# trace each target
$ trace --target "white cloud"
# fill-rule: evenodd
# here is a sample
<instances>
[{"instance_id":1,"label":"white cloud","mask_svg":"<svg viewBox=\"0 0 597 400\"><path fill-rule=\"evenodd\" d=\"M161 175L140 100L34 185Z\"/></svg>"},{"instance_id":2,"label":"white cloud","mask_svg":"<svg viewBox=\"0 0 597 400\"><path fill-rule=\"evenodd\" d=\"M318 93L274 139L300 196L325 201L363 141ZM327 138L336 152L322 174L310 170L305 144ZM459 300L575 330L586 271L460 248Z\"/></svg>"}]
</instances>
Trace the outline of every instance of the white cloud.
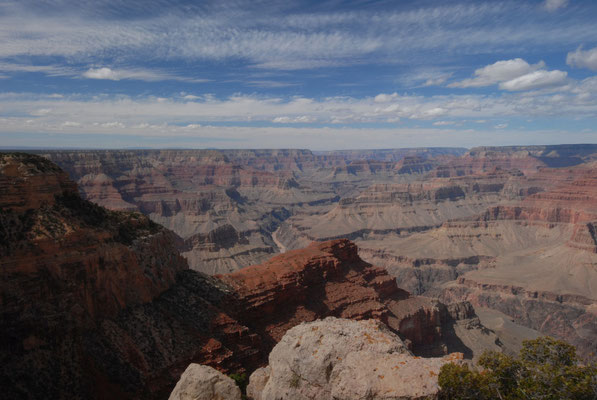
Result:
<instances>
[{"instance_id":1,"label":"white cloud","mask_svg":"<svg viewBox=\"0 0 597 400\"><path fill-rule=\"evenodd\" d=\"M454 125L458 122L454 121L437 121L432 124L435 126L447 126Z\"/></svg>"},{"instance_id":2,"label":"white cloud","mask_svg":"<svg viewBox=\"0 0 597 400\"><path fill-rule=\"evenodd\" d=\"M174 75L158 71L154 71L143 69L113 69L106 67L99 68L90 68L80 76L88 79L109 80L118 81L123 79L147 81L151 82L169 80L185 81L200 82L206 82L209 80L203 79L192 79Z\"/></svg>"},{"instance_id":3,"label":"white cloud","mask_svg":"<svg viewBox=\"0 0 597 400\"><path fill-rule=\"evenodd\" d=\"M98 125L104 128L125 128L125 126L123 123L116 121L111 122L101 123Z\"/></svg>"},{"instance_id":4,"label":"white cloud","mask_svg":"<svg viewBox=\"0 0 597 400\"><path fill-rule=\"evenodd\" d=\"M315 118L304 115L301 116L291 117L286 116L278 117L277 117L272 120L272 122L277 123L311 123L316 121Z\"/></svg>"},{"instance_id":5,"label":"white cloud","mask_svg":"<svg viewBox=\"0 0 597 400\"><path fill-rule=\"evenodd\" d=\"M448 112L446 109L439 107L434 107L434 108L423 110L419 117L420 118L432 118L444 115Z\"/></svg>"},{"instance_id":6,"label":"white cloud","mask_svg":"<svg viewBox=\"0 0 597 400\"><path fill-rule=\"evenodd\" d=\"M81 125L80 123L72 121L66 121L61 125L64 127L80 127Z\"/></svg>"},{"instance_id":7,"label":"white cloud","mask_svg":"<svg viewBox=\"0 0 597 400\"><path fill-rule=\"evenodd\" d=\"M433 86L438 86L442 85L448 80L451 75L452 74L448 74L434 78L430 78L426 80L423 84L424 87Z\"/></svg>"},{"instance_id":8,"label":"white cloud","mask_svg":"<svg viewBox=\"0 0 597 400\"><path fill-rule=\"evenodd\" d=\"M81 76L91 79L114 80L116 81L122 79L121 74L111 69L106 67L95 69L90 69Z\"/></svg>"},{"instance_id":9,"label":"white cloud","mask_svg":"<svg viewBox=\"0 0 597 400\"><path fill-rule=\"evenodd\" d=\"M30 112L30 115L35 116L43 116L47 115L52 112L52 109L50 108L42 108L34 111Z\"/></svg>"},{"instance_id":10,"label":"white cloud","mask_svg":"<svg viewBox=\"0 0 597 400\"><path fill-rule=\"evenodd\" d=\"M498 124L493 127L496 129L504 129L508 127L508 123L504 123L502 124Z\"/></svg>"},{"instance_id":11,"label":"white cloud","mask_svg":"<svg viewBox=\"0 0 597 400\"><path fill-rule=\"evenodd\" d=\"M398 96L399 95L395 92L391 94L377 94L379 95L375 96L374 101L377 103L386 103L391 101L397 98Z\"/></svg>"},{"instance_id":12,"label":"white cloud","mask_svg":"<svg viewBox=\"0 0 597 400\"><path fill-rule=\"evenodd\" d=\"M539 70L523 75L511 80L500 83L499 88L510 91L518 91L540 89L551 87L560 86L567 84L567 72L556 70L551 71Z\"/></svg>"},{"instance_id":13,"label":"white cloud","mask_svg":"<svg viewBox=\"0 0 597 400\"><path fill-rule=\"evenodd\" d=\"M583 51L581 46L576 51L567 53L566 61L568 65L575 67L585 68L597 71L597 47L589 50Z\"/></svg>"},{"instance_id":14,"label":"white cloud","mask_svg":"<svg viewBox=\"0 0 597 400\"><path fill-rule=\"evenodd\" d=\"M532 72L544 67L546 65L542 61L533 65L529 64L524 60L519 58L509 60L499 61L495 63L476 70L474 78L466 79L462 81L449 84L448 87L466 88L471 87L481 87L493 85L501 82L508 81Z\"/></svg>"},{"instance_id":15,"label":"white cloud","mask_svg":"<svg viewBox=\"0 0 597 400\"><path fill-rule=\"evenodd\" d=\"M391 62L403 63L407 60L419 59L433 51L435 59L463 54L489 53L513 46L549 46L594 41L593 22L588 20L558 22L538 20L523 24L525 18L537 7L518 2L468 2L461 4L450 2L404 10L361 9L350 12L331 10L324 12L294 11L287 7L258 2L250 7L206 7L199 12L178 13L168 7L168 1L151 2L156 8L123 23L122 18L110 18L103 14L99 17L93 14L94 2L86 2L84 7L71 7L67 1L51 2L55 7L52 13L40 12L35 1L23 2L13 1L14 6L0 13L0 58L39 57L63 57L74 65L94 65L93 69L101 69L98 63L109 59L135 66L148 59L163 61L239 60L253 66L276 69L294 69ZM116 14L119 7L104 7ZM423 81L433 84L432 77ZM486 21L500 21L493 25Z\"/></svg>"},{"instance_id":16,"label":"white cloud","mask_svg":"<svg viewBox=\"0 0 597 400\"><path fill-rule=\"evenodd\" d=\"M545 0L544 4L543 5L546 10L550 12L552 12L556 11L561 8L563 8L567 6L569 1L567 0Z\"/></svg>"}]
</instances>

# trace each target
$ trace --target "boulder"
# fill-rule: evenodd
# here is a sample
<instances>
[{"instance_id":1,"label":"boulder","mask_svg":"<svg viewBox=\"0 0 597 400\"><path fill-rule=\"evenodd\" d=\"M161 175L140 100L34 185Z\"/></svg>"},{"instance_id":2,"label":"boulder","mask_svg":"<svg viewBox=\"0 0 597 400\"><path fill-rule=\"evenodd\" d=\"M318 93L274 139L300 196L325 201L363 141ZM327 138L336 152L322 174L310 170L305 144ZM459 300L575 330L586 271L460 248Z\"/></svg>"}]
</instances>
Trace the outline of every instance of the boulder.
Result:
<instances>
[{"instance_id":1,"label":"boulder","mask_svg":"<svg viewBox=\"0 0 597 400\"><path fill-rule=\"evenodd\" d=\"M184 372L170 395L169 400L241 400L241 392L239 388L231 378L208 366L197 364L190 364Z\"/></svg>"},{"instance_id":2,"label":"boulder","mask_svg":"<svg viewBox=\"0 0 597 400\"><path fill-rule=\"evenodd\" d=\"M269 354L269 367L256 370L251 376L247 392L253 400L266 400L289 399L295 400L328 399L342 399L347 400L368 398L368 400L433 398L439 390L437 379L441 366L449 362L462 360L462 355L457 353L441 358L422 358L413 356L399 337L390 331L384 324L374 320L354 321L330 317L323 320L301 324L289 330Z\"/></svg>"}]
</instances>

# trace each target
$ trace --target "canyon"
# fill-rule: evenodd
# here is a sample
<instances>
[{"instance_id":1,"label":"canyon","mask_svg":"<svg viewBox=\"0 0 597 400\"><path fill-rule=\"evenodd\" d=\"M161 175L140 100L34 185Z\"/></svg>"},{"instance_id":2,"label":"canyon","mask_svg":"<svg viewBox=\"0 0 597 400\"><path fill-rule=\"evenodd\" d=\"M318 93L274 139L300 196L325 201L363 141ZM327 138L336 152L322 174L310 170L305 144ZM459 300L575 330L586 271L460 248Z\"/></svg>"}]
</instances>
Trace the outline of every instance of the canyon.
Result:
<instances>
[{"instance_id":1,"label":"canyon","mask_svg":"<svg viewBox=\"0 0 597 400\"><path fill-rule=\"evenodd\" d=\"M597 216L595 208L597 145L556 145L538 146L482 147L470 149L412 149L312 152L305 150L56 151L39 153L62 167L79 184L83 197L113 209L136 209L175 232L183 240L179 248L193 269L210 274L227 273L265 261L278 253L308 246L311 242L347 238L357 243L362 259L387 269L407 292L453 301L470 301L478 308L487 308L507 314L515 323L571 341L589 354L596 351L597 249L594 222Z\"/></svg>"},{"instance_id":2,"label":"canyon","mask_svg":"<svg viewBox=\"0 0 597 400\"><path fill-rule=\"evenodd\" d=\"M56 397L166 398L189 363L207 364L225 373L254 371L267 365L269 353L292 327L329 317L357 320L377 319L401 340L414 356L439 357L456 352L475 360L485 349L514 353L523 340L545 334L562 338L577 346L583 356L591 359L597 350L597 145L489 147L468 149L409 149L321 152L302 150L79 150L3 154L0 158L1 275L0 288L3 327L2 380L11 383L11 397L35 397L44 390ZM42 370L34 379L25 371Z\"/></svg>"},{"instance_id":3,"label":"canyon","mask_svg":"<svg viewBox=\"0 0 597 400\"><path fill-rule=\"evenodd\" d=\"M251 372L266 365L268 354L290 329L303 323L333 317L355 320L377 320L401 340L401 346L416 355L441 356L457 351L471 359L486 349L502 350L503 346L496 334L484 327L469 302L443 303L428 297L415 296L400 288L387 271L362 260L355 244L345 238L313 243L303 249L292 250L276 256L261 264L247 267L231 273L211 276L190 269L176 247L184 245L176 234L137 212L111 211L80 197L76 186L59 167L43 158L26 153L0 154L0 191L2 202L0 217L0 319L3 325L0 376L9 398L166 398L189 363L197 363L214 367L223 372Z\"/></svg>"}]
</instances>

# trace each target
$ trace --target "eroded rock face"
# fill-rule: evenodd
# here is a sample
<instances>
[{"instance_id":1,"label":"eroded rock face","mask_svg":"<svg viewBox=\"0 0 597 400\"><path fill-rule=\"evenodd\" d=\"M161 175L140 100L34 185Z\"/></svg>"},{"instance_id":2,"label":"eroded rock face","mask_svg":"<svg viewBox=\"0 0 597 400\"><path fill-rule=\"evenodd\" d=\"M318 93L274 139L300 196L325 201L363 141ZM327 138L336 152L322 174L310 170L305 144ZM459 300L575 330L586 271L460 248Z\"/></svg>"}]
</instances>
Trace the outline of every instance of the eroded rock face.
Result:
<instances>
[{"instance_id":1,"label":"eroded rock face","mask_svg":"<svg viewBox=\"0 0 597 400\"><path fill-rule=\"evenodd\" d=\"M442 365L463 358L457 353L447 357L426 359L413 356L398 336L389 331L385 325L375 320L353 321L329 317L323 320L301 324L289 330L270 353L268 367L254 372L251 376L247 393L253 400L298 399L343 399L347 400L368 398L372 400L391 399L412 399L433 398L438 392L437 376Z\"/></svg>"},{"instance_id":2,"label":"eroded rock face","mask_svg":"<svg viewBox=\"0 0 597 400\"><path fill-rule=\"evenodd\" d=\"M417 301L416 297L409 299L409 293L397 287L396 282L384 269L378 268L361 260L355 244L342 238L332 241L312 244L304 249L293 251L274 257L264 264L248 267L231 274L218 276L223 281L233 287L243 307L242 320L257 331L265 342L273 344L279 341L287 330L298 323L330 316L353 319L365 319L374 318L386 323L409 339L414 345L429 344L441 339L441 322L438 309L433 304L421 299L413 313L405 312L406 305Z\"/></svg>"},{"instance_id":3,"label":"eroded rock face","mask_svg":"<svg viewBox=\"0 0 597 400\"><path fill-rule=\"evenodd\" d=\"M340 152L315 154L308 150L172 150L48 151L40 153L62 167L78 184L84 198L111 209L139 211L179 235L185 241L181 248L192 269L211 274L227 273L245 266L261 263L283 248L272 235L280 224L294 213L317 213L338 201L341 195L374 182L390 182L406 180L413 174L421 174L438 163L428 161L435 155L461 155L465 149L423 148ZM236 231L236 235L228 237L221 236L222 228ZM406 155L411 158L398 164Z\"/></svg>"},{"instance_id":4,"label":"eroded rock face","mask_svg":"<svg viewBox=\"0 0 597 400\"><path fill-rule=\"evenodd\" d=\"M239 388L233 380L220 372L210 367L197 364L190 364L181 376L174 389L170 395L168 400L241 400L241 393Z\"/></svg>"}]
</instances>

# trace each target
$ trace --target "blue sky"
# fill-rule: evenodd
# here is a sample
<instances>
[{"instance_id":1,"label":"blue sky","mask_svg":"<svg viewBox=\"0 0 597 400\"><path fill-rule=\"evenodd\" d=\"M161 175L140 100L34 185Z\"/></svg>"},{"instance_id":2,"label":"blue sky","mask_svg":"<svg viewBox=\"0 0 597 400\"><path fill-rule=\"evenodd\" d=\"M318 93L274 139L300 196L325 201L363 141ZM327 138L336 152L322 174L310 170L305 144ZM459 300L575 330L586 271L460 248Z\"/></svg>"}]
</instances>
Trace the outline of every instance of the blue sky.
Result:
<instances>
[{"instance_id":1,"label":"blue sky","mask_svg":"<svg viewBox=\"0 0 597 400\"><path fill-rule=\"evenodd\" d=\"M283 1L235 0L231 1L117 0L0 0L0 146L81 147L115 148L122 147L267 148L291 147L324 149L576 143L597 143L597 2L588 0L483 1Z\"/></svg>"}]
</instances>

